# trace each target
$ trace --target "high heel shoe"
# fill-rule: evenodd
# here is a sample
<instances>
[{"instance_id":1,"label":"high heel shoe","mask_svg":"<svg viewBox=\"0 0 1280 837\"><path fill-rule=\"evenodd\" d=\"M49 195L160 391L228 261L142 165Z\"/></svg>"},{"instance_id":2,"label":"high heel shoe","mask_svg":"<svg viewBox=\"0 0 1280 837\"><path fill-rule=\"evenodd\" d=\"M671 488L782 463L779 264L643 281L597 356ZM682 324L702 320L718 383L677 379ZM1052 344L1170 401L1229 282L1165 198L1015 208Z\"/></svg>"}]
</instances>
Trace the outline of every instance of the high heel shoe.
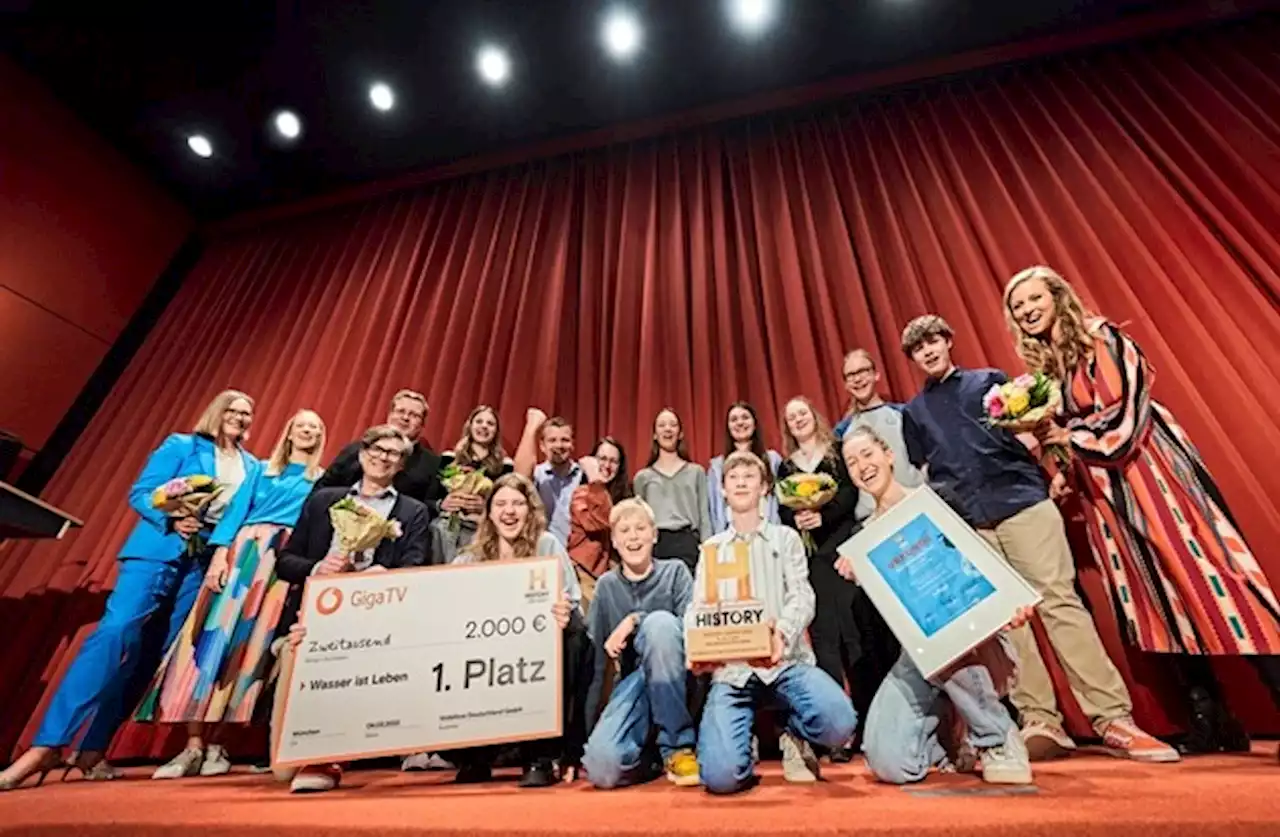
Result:
<instances>
[{"instance_id":1,"label":"high heel shoe","mask_svg":"<svg viewBox=\"0 0 1280 837\"><path fill-rule=\"evenodd\" d=\"M60 780L65 782L73 770L79 770L84 781L109 781L121 778L123 774L109 764L102 753L83 754L78 753L62 765L66 767Z\"/></svg>"},{"instance_id":2,"label":"high heel shoe","mask_svg":"<svg viewBox=\"0 0 1280 837\"><path fill-rule=\"evenodd\" d=\"M9 791L17 789L32 775L37 775L37 780L32 788L41 786L49 773L60 768L66 767L66 763L62 758L60 752L56 750L51 750L46 753L32 770L24 775L15 777L7 776L0 776L0 792Z\"/></svg>"}]
</instances>

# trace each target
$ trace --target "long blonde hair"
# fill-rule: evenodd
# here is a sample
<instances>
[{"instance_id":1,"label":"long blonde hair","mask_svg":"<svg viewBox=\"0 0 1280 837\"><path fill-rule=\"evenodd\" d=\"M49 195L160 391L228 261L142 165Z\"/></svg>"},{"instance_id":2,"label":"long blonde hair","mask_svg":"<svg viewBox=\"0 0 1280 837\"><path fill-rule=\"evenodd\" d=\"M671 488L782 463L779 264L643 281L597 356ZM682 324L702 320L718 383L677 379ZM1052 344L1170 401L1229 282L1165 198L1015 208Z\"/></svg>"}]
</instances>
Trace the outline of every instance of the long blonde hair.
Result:
<instances>
[{"instance_id":1,"label":"long blonde hair","mask_svg":"<svg viewBox=\"0 0 1280 837\"><path fill-rule=\"evenodd\" d=\"M1011 278L1005 288L1003 298L1006 321L1014 340L1016 350L1031 372L1041 372L1062 380L1068 379L1079 365L1091 357L1094 349L1094 341L1088 330L1089 322L1097 316L1088 310L1067 280L1050 267L1038 265L1024 269ZM1044 337L1029 336L1015 320L1010 302L1013 291L1023 283L1035 279L1042 280L1052 296L1055 310L1055 327Z\"/></svg>"},{"instance_id":2,"label":"long blonde hair","mask_svg":"<svg viewBox=\"0 0 1280 837\"><path fill-rule=\"evenodd\" d=\"M524 525L512 544L514 552L519 557L536 556L538 540L547 529L547 515L543 504L532 481L517 472L499 478L486 498L483 516L479 524L477 534L467 550L480 561L495 561L499 559L501 536L491 518L492 506L496 496L503 488L511 488L523 495L528 506L528 515Z\"/></svg>"},{"instance_id":3,"label":"long blonde hair","mask_svg":"<svg viewBox=\"0 0 1280 837\"><path fill-rule=\"evenodd\" d=\"M786 408L790 403L799 402L806 405L814 418L815 430L815 437L819 444L825 449L824 459L833 461L838 454L835 448L835 438L831 426L825 418L816 408L811 400L804 396L795 396L784 404L781 422L784 450L785 455L789 457L799 449L799 442L791 431L786 420Z\"/></svg>"},{"instance_id":4,"label":"long blonde hair","mask_svg":"<svg viewBox=\"0 0 1280 837\"><path fill-rule=\"evenodd\" d=\"M207 405L193 429L193 433L206 437L216 442L221 435L222 421L223 415L233 401L240 399L247 401L252 409L256 406L253 398L241 391L233 389L226 389L221 392ZM247 428L236 443L242 446L250 437Z\"/></svg>"},{"instance_id":5,"label":"long blonde hair","mask_svg":"<svg viewBox=\"0 0 1280 837\"><path fill-rule=\"evenodd\" d=\"M483 404L474 408L468 415L463 426L461 436L454 448L454 461L461 466L477 468L492 476L500 474L506 461L506 454L501 442L501 425L499 416L495 408ZM483 412L488 412L493 416L495 424L495 436L489 447L488 454L482 459L475 459L472 448L474 441L471 429L473 420Z\"/></svg>"},{"instance_id":6,"label":"long blonde hair","mask_svg":"<svg viewBox=\"0 0 1280 837\"><path fill-rule=\"evenodd\" d=\"M308 480L315 481L323 472L322 462L327 433L326 425L319 414L309 409L300 409L286 424L268 460L265 472L268 476L281 475L290 463L293 452L293 444L291 440L291 432L296 422L304 415L312 416L319 426L320 432L315 447L306 457L304 464L304 474Z\"/></svg>"}]
</instances>

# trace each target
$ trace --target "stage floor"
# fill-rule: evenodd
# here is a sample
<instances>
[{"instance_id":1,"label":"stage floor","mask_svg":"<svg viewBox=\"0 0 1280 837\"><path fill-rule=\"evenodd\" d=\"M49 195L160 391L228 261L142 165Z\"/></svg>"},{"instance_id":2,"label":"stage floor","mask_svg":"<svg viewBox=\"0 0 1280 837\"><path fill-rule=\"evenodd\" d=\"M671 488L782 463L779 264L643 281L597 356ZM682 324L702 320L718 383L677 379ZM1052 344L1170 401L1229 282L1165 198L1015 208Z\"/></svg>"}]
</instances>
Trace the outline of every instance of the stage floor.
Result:
<instances>
[{"instance_id":1,"label":"stage floor","mask_svg":"<svg viewBox=\"0 0 1280 837\"><path fill-rule=\"evenodd\" d=\"M1250 755L1203 757L1168 766L1148 766L1088 754L1038 767L1035 789L995 790L971 776L935 776L923 784L904 790L872 783L861 764L825 768L826 782L812 786L786 785L775 762L762 765L763 784L750 792L731 798L711 798L699 789L678 789L662 781L621 791L599 792L580 782L545 790L519 790L510 782L462 787L452 785L450 772L404 774L388 771L352 772L341 789L324 795L292 796L268 777L238 771L221 778L157 782L146 779L150 769L131 769L127 780L101 784L77 781L0 794L0 834L141 837L164 835L267 837L351 837L361 831L373 834L510 835L516 837L579 834L620 835L731 834L737 837L777 834L829 834L978 835L982 837L1136 837L1140 835L1275 837L1280 834L1280 774L1275 743L1264 743Z\"/></svg>"}]
</instances>

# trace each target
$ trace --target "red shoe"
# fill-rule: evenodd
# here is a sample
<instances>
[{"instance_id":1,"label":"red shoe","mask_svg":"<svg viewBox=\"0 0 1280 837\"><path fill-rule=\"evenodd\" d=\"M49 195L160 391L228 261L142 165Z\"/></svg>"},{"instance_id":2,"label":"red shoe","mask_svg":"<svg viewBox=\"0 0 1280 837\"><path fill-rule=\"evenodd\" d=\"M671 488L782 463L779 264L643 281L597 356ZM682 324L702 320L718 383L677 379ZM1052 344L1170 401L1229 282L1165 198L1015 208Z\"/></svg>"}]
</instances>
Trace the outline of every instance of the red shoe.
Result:
<instances>
[{"instance_id":1,"label":"red shoe","mask_svg":"<svg viewBox=\"0 0 1280 837\"><path fill-rule=\"evenodd\" d=\"M336 764L319 766L308 766L301 769L291 782L290 793L317 793L330 791L339 785L343 774L342 766Z\"/></svg>"},{"instance_id":2,"label":"red shoe","mask_svg":"<svg viewBox=\"0 0 1280 837\"><path fill-rule=\"evenodd\" d=\"M1175 749L1139 728L1131 718L1123 717L1112 721L1103 732L1103 743L1108 752L1118 757L1149 763L1171 763L1180 761L1180 756Z\"/></svg>"}]
</instances>

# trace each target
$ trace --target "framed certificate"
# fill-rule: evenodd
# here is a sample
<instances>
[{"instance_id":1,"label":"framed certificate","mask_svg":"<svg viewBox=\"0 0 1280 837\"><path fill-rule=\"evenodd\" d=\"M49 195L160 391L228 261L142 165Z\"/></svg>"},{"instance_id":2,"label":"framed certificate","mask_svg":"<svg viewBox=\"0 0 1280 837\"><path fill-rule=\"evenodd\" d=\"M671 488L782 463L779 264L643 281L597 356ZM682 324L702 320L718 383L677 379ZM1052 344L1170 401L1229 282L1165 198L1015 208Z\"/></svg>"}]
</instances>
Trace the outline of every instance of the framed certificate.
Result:
<instances>
[{"instance_id":1,"label":"framed certificate","mask_svg":"<svg viewBox=\"0 0 1280 837\"><path fill-rule=\"evenodd\" d=\"M307 580L301 616L308 633L296 650L290 678L278 686L287 690L285 707L272 758L273 765L302 765L554 737L562 733L562 635L550 610L561 588L559 559L555 557L313 577Z\"/></svg>"},{"instance_id":2,"label":"framed certificate","mask_svg":"<svg viewBox=\"0 0 1280 837\"><path fill-rule=\"evenodd\" d=\"M926 677L932 677L1002 629L1019 608L1037 605L1041 597L994 549L927 486L921 486L883 516L867 522L862 530L839 547L838 552L850 559L857 579L915 664Z\"/></svg>"}]
</instances>

